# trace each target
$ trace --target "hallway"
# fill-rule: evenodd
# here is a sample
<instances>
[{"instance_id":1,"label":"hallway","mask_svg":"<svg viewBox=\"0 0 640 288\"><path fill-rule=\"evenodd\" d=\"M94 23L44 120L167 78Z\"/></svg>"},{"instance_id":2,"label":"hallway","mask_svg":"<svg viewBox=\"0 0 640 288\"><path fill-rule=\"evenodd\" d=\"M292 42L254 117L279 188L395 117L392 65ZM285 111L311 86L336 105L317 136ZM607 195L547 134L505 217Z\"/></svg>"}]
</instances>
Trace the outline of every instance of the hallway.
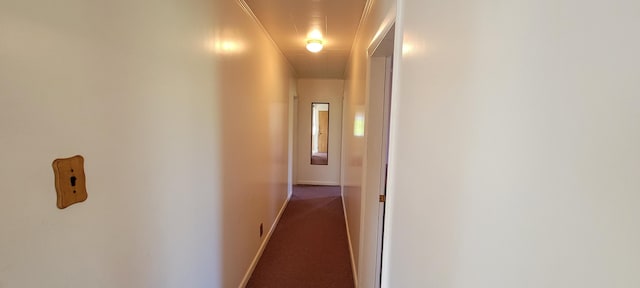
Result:
<instances>
[{"instance_id":1,"label":"hallway","mask_svg":"<svg viewBox=\"0 0 640 288\"><path fill-rule=\"evenodd\" d=\"M521 0L517 1L341 0L110 0L84 1L4 0L0 4L0 197L0 287L88 287L219 288L254 287L360 287L365 288L456 287L640 288L640 36L640 1ZM57 208L58 190L74 187L75 180L54 176L56 161L82 155L87 199L63 209ZM329 103L327 165L311 165L314 104ZM388 113L373 106L383 103L379 92L389 93ZM382 64L393 73L377 73ZM380 139L388 138L388 156ZM389 120L388 133L379 128ZM342 186L299 186L295 184Z\"/></svg>"},{"instance_id":2,"label":"hallway","mask_svg":"<svg viewBox=\"0 0 640 288\"><path fill-rule=\"evenodd\" d=\"M293 194L260 260L255 269L247 287L354 287L342 203L339 186L294 186Z\"/></svg>"}]
</instances>

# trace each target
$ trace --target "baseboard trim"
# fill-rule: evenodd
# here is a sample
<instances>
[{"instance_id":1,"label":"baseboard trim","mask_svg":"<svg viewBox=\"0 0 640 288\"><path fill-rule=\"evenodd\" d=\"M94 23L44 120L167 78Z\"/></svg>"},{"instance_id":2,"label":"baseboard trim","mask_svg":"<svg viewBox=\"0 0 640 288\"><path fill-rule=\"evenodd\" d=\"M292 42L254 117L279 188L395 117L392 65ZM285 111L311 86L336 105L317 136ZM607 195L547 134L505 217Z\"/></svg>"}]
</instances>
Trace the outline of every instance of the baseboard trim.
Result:
<instances>
[{"instance_id":1,"label":"baseboard trim","mask_svg":"<svg viewBox=\"0 0 640 288\"><path fill-rule=\"evenodd\" d=\"M337 182L321 181L314 181L300 180L298 181L297 181L296 185L310 185L329 186L338 186L341 184Z\"/></svg>"},{"instance_id":2,"label":"baseboard trim","mask_svg":"<svg viewBox=\"0 0 640 288\"><path fill-rule=\"evenodd\" d=\"M355 264L355 259L353 251L352 242L350 235L350 232L348 222L348 216L347 216L344 196L341 192L342 203L346 229L350 254L352 271L354 279L354 288L358 288L358 279L357 272Z\"/></svg>"},{"instance_id":3,"label":"baseboard trim","mask_svg":"<svg viewBox=\"0 0 640 288\"><path fill-rule=\"evenodd\" d=\"M290 193L280 210L276 218L268 232L254 258L242 281L238 287L243 288L247 285L250 278L253 272L256 267L258 262L262 255L266 246L270 239L279 221L291 198L291 194Z\"/></svg>"}]
</instances>

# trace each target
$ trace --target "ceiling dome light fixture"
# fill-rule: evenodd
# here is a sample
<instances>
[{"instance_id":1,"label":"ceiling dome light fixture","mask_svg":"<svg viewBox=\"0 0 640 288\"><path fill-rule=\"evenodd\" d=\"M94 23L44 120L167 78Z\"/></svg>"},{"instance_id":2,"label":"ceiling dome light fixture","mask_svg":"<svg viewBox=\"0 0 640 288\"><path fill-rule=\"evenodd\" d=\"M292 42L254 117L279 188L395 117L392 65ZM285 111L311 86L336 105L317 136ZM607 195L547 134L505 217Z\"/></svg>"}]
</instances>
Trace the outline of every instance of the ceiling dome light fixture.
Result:
<instances>
[{"instance_id":1,"label":"ceiling dome light fixture","mask_svg":"<svg viewBox=\"0 0 640 288\"><path fill-rule=\"evenodd\" d=\"M307 50L313 53L316 53L322 50L323 48L323 44L322 40L316 39L309 39L311 40L307 40L307 44L306 46Z\"/></svg>"}]
</instances>

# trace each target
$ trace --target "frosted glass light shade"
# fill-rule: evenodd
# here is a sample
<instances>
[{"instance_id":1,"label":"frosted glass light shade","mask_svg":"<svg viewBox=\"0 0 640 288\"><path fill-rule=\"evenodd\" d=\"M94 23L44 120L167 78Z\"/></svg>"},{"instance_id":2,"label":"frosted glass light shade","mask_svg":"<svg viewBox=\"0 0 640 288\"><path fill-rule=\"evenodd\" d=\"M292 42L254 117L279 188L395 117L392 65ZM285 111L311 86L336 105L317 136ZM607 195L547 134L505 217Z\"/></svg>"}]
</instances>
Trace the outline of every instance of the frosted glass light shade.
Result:
<instances>
[{"instance_id":1,"label":"frosted glass light shade","mask_svg":"<svg viewBox=\"0 0 640 288\"><path fill-rule=\"evenodd\" d=\"M321 40L312 39L307 41L307 45L306 46L307 50L313 53L316 53L322 50L323 48L323 44Z\"/></svg>"}]
</instances>

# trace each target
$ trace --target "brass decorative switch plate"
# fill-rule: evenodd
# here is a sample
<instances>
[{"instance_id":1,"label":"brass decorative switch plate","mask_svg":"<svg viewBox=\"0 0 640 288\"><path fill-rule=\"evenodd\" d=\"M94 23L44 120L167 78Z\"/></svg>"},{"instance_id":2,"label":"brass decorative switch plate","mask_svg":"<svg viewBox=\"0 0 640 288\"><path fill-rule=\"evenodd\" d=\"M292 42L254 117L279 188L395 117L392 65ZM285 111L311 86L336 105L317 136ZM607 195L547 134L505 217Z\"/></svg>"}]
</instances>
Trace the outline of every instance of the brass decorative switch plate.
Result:
<instances>
[{"instance_id":1,"label":"brass decorative switch plate","mask_svg":"<svg viewBox=\"0 0 640 288\"><path fill-rule=\"evenodd\" d=\"M88 197L86 189L84 166L84 158L80 154L72 157L53 160L53 167L55 178L55 184L57 195L57 207L63 209L73 204L85 201Z\"/></svg>"}]
</instances>

